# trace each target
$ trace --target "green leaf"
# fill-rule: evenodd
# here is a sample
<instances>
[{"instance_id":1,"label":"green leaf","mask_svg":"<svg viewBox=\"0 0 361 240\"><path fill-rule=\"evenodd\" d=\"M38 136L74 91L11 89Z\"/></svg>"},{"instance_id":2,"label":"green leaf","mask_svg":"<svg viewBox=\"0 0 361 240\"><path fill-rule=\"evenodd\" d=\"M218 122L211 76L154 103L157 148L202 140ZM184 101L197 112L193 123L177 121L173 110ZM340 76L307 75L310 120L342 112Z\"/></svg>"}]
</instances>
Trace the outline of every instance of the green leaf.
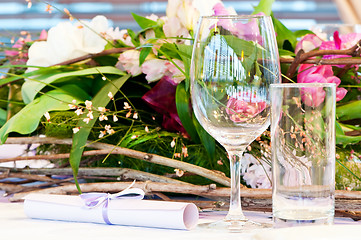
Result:
<instances>
[{"instance_id":1,"label":"green leaf","mask_svg":"<svg viewBox=\"0 0 361 240\"><path fill-rule=\"evenodd\" d=\"M160 49L163 54L169 57L169 58L182 60L180 56L179 57L179 52L176 44L168 43L163 43Z\"/></svg>"},{"instance_id":2,"label":"green leaf","mask_svg":"<svg viewBox=\"0 0 361 240\"><path fill-rule=\"evenodd\" d=\"M285 57L283 58L292 57L292 58L295 57L295 53L284 49L279 49L279 57Z\"/></svg>"},{"instance_id":3,"label":"green leaf","mask_svg":"<svg viewBox=\"0 0 361 240\"><path fill-rule=\"evenodd\" d=\"M360 142L361 140L361 136L349 136L342 134L337 134L336 132L336 144L343 144L341 145L345 146L349 144L355 144Z\"/></svg>"},{"instance_id":4,"label":"green leaf","mask_svg":"<svg viewBox=\"0 0 361 240\"><path fill-rule=\"evenodd\" d=\"M99 113L98 111L93 111L94 118L87 124L80 119L77 125L81 129L77 133L73 135L73 142L69 160L71 166L73 170L73 173L75 180L77 176L82 154L86 145L87 140L91 130L97 120ZM126 81L129 79L130 75L126 75L111 82L109 82L96 94L92 100L92 105L95 107L102 107L106 106L110 102L110 98L106 97L110 91L115 97L115 95Z\"/></svg>"},{"instance_id":5,"label":"green leaf","mask_svg":"<svg viewBox=\"0 0 361 240\"><path fill-rule=\"evenodd\" d=\"M192 45L188 45L180 44L178 46L177 44L178 52L179 54L182 59L184 66L186 75L185 84L185 90L188 91L190 86L190 67L191 63L192 53L193 46Z\"/></svg>"},{"instance_id":6,"label":"green leaf","mask_svg":"<svg viewBox=\"0 0 361 240\"><path fill-rule=\"evenodd\" d=\"M0 126L4 125L7 119L7 111L3 109L0 109Z\"/></svg>"},{"instance_id":7,"label":"green leaf","mask_svg":"<svg viewBox=\"0 0 361 240\"><path fill-rule=\"evenodd\" d=\"M313 34L313 32L309 30L298 30L294 32L294 34L296 38L300 38L306 35L307 34Z\"/></svg>"},{"instance_id":8,"label":"green leaf","mask_svg":"<svg viewBox=\"0 0 361 240\"><path fill-rule=\"evenodd\" d=\"M145 29L157 26L157 22L154 21L149 19L136 14L132 13L132 15L134 19L137 23L142 29Z\"/></svg>"},{"instance_id":9,"label":"green leaf","mask_svg":"<svg viewBox=\"0 0 361 240\"><path fill-rule=\"evenodd\" d=\"M336 144L341 144L344 146L348 145L349 144L355 144L361 141L361 136L349 136L345 135L343 128L344 125L336 121L335 127L336 129Z\"/></svg>"},{"instance_id":10,"label":"green leaf","mask_svg":"<svg viewBox=\"0 0 361 240\"><path fill-rule=\"evenodd\" d=\"M270 16L271 12L272 5L275 0L260 0L259 5L255 7L253 13L251 14L257 14L263 12L265 15Z\"/></svg>"},{"instance_id":11,"label":"green leaf","mask_svg":"<svg viewBox=\"0 0 361 240\"><path fill-rule=\"evenodd\" d=\"M206 131L199 123L194 114L193 115L193 123L195 127L200 138L202 144L205 148L211 161L214 161L215 159L216 143L214 138L206 132Z\"/></svg>"},{"instance_id":12,"label":"green leaf","mask_svg":"<svg viewBox=\"0 0 361 240\"><path fill-rule=\"evenodd\" d=\"M256 45L251 41L247 41L243 39L238 38L232 35L225 35L227 36L222 36L226 41L230 48L232 48L236 54L237 53L239 56L242 52L245 58L246 57L253 55L255 51L255 49L258 49L259 50L257 55L261 57L264 50L261 46L257 45Z\"/></svg>"},{"instance_id":13,"label":"green leaf","mask_svg":"<svg viewBox=\"0 0 361 240\"><path fill-rule=\"evenodd\" d=\"M193 123L192 116L192 110L190 107L190 97L188 92L186 91L184 82L182 82L177 86L176 93L176 98L175 96L177 111L178 115L181 121L183 126L193 141L200 144L200 140L195 127Z\"/></svg>"},{"instance_id":14,"label":"green leaf","mask_svg":"<svg viewBox=\"0 0 361 240\"><path fill-rule=\"evenodd\" d=\"M344 105L340 106L336 108L336 115L338 120L340 121L344 121L348 120L361 118L361 100L357 100L359 101L354 101Z\"/></svg>"},{"instance_id":15,"label":"green leaf","mask_svg":"<svg viewBox=\"0 0 361 240\"><path fill-rule=\"evenodd\" d=\"M77 102L83 101L85 100L78 96L81 96L87 93L81 93L82 89L78 89L70 95L69 93L59 89L57 89L48 92L33 101L27 105L9 120L6 123L0 130L0 137L1 143L5 142L9 133L12 132L16 132L22 134L29 134L36 130L39 124L39 123L45 112L54 111L64 110L68 110L69 108L68 104L72 102L73 99L77 100Z\"/></svg>"},{"instance_id":16,"label":"green leaf","mask_svg":"<svg viewBox=\"0 0 361 240\"><path fill-rule=\"evenodd\" d=\"M152 47L145 47L140 51L139 62L139 66L141 66L144 62L147 57L150 53L152 49Z\"/></svg>"},{"instance_id":17,"label":"green leaf","mask_svg":"<svg viewBox=\"0 0 361 240\"><path fill-rule=\"evenodd\" d=\"M64 68L65 67L53 66L55 67L42 68L20 75L12 75L6 78L0 79L0 86L2 86L16 81L21 79L25 79L32 76L36 76L38 75L45 74L58 71ZM0 66L0 68L3 67L5 66ZM12 67L14 67L13 65Z\"/></svg>"},{"instance_id":18,"label":"green leaf","mask_svg":"<svg viewBox=\"0 0 361 240\"><path fill-rule=\"evenodd\" d=\"M288 41L290 42L293 49L289 49L287 50L293 51L297 42L297 39L293 32L290 30L285 26L276 18L271 14L276 34L278 35L276 35L278 46L279 49L283 49L284 47L285 42Z\"/></svg>"},{"instance_id":19,"label":"green leaf","mask_svg":"<svg viewBox=\"0 0 361 240\"><path fill-rule=\"evenodd\" d=\"M23 99L25 103L30 103L35 97L42 89L50 84L54 84L54 83L62 81L66 78L70 78L80 76L90 75L103 73L104 74L125 75L125 73L115 67L109 66L104 66L102 67L97 67L67 72L63 73L63 72L51 74L47 74L42 76L37 77L37 79L27 81L23 84L22 89L22 93Z\"/></svg>"}]
</instances>

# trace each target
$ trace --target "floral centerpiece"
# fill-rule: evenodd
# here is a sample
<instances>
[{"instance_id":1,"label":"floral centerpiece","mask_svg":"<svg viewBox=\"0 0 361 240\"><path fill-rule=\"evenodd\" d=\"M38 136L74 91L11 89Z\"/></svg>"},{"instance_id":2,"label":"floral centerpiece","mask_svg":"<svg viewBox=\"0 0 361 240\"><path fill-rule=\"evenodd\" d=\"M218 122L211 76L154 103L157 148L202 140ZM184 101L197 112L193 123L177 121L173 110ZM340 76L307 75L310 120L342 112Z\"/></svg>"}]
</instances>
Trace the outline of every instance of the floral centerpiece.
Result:
<instances>
[{"instance_id":1,"label":"floral centerpiece","mask_svg":"<svg viewBox=\"0 0 361 240\"><path fill-rule=\"evenodd\" d=\"M138 33L128 29L112 28L105 16L96 16L90 22L79 20L64 8L64 13L69 16L69 21L60 23L47 31L43 31L35 41L27 32L12 46L4 46L5 58L1 59L2 73L0 94L2 101L0 107L0 141L5 143L9 135L35 135L44 134L49 137L72 138L72 147L62 151L70 151L69 162L76 178L80 164L92 166L128 167L163 175L174 171L187 182L208 182L186 174L183 170L166 167L157 167L150 163L123 156L111 156L111 150L101 156L83 157L91 143L102 142L125 148L156 154L228 174L228 162L223 149L202 128L193 115L189 99L189 68L192 52L192 40L196 31L197 20L200 15L227 15L236 14L233 8L226 8L220 0L169 0L165 17L132 15L141 29ZM361 98L358 62L360 34L340 36L335 33L335 41L326 41L307 30L293 32L286 28L280 21L273 17L281 61L284 82L332 82L337 84L337 158L338 162L337 187L341 189L359 189L361 185L359 161L361 153ZM254 188L270 188L270 133L266 132L250 146L243 160L243 182ZM252 13L271 15L271 7L274 0L262 0ZM54 6L47 5L47 10L51 10Z\"/></svg>"}]
</instances>

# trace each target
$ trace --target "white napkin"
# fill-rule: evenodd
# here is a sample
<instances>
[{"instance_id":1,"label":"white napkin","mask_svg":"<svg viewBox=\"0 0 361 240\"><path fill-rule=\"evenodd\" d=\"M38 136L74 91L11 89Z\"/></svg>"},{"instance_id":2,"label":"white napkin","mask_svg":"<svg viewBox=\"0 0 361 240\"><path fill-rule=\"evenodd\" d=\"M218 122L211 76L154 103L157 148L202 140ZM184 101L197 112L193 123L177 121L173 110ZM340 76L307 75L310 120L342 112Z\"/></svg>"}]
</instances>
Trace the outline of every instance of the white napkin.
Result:
<instances>
[{"instance_id":1,"label":"white napkin","mask_svg":"<svg viewBox=\"0 0 361 240\"><path fill-rule=\"evenodd\" d=\"M197 206L191 203L171 202L150 200L130 199L118 199L114 200L110 200L106 212L108 219L112 224L121 225L137 226L163 228L180 229L191 229L195 227L198 221L199 216ZM103 204L93 208L86 207L83 200L78 196L40 194L39 194L30 194L25 197L24 207L25 213L29 218L82 222L105 223Z\"/></svg>"},{"instance_id":2,"label":"white napkin","mask_svg":"<svg viewBox=\"0 0 361 240\"><path fill-rule=\"evenodd\" d=\"M344 240L342 239L352 240L361 239L361 225L331 225L327 226L323 225L316 226L294 227L276 229L260 231L254 234L251 240Z\"/></svg>"}]
</instances>

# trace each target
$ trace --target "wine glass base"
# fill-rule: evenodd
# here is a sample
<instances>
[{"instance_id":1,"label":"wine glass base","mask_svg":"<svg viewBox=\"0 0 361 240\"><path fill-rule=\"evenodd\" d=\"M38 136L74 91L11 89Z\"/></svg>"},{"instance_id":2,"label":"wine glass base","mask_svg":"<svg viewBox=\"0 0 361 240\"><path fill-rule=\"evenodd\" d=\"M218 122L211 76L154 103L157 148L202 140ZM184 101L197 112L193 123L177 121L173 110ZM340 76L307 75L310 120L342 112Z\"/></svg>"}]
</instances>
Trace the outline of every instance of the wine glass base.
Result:
<instances>
[{"instance_id":1,"label":"wine glass base","mask_svg":"<svg viewBox=\"0 0 361 240\"><path fill-rule=\"evenodd\" d=\"M198 227L203 228L205 228L211 230L216 230L223 231L225 230L231 232L249 232L257 229L268 228L272 228L273 226L272 224L264 223L260 223L248 220L231 220L223 219L214 222L204 223L198 224Z\"/></svg>"}]
</instances>

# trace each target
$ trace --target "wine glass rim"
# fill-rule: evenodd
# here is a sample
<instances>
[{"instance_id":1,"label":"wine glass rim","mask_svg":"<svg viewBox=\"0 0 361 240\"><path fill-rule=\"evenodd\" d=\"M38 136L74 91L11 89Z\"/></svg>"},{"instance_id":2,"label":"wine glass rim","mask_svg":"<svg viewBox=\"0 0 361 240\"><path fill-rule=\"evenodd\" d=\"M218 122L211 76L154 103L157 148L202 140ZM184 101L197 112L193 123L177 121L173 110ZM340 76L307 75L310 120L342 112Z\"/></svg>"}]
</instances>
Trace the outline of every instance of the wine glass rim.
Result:
<instances>
[{"instance_id":1,"label":"wine glass rim","mask_svg":"<svg viewBox=\"0 0 361 240\"><path fill-rule=\"evenodd\" d=\"M264 18L270 18L270 16L260 15L248 15L242 14L244 15L209 15L201 16L201 18L210 19L242 19L259 18L257 19Z\"/></svg>"},{"instance_id":2,"label":"wine glass rim","mask_svg":"<svg viewBox=\"0 0 361 240\"><path fill-rule=\"evenodd\" d=\"M269 87L274 88L299 88L316 87L336 87L336 84L334 83L273 83L269 85L271 86Z\"/></svg>"}]
</instances>

